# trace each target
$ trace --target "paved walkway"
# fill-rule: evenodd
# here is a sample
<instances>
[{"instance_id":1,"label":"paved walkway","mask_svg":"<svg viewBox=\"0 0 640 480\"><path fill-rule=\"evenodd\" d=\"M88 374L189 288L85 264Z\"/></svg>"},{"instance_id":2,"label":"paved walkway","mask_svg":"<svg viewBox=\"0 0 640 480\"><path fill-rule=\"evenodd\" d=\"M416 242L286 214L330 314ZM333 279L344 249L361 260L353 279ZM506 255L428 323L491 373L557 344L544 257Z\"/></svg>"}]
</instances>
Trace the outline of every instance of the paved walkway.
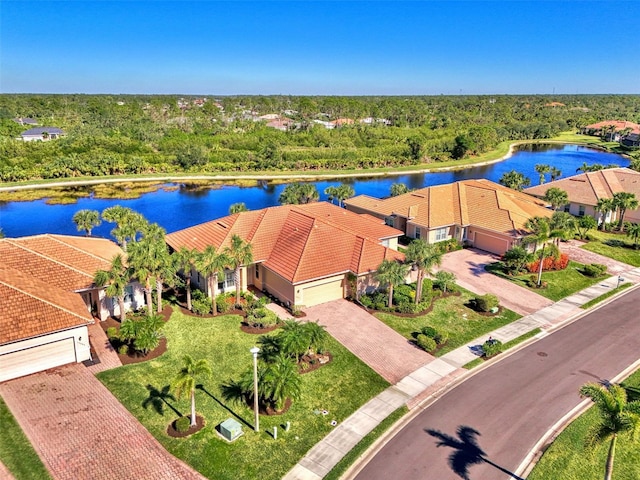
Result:
<instances>
[{"instance_id":1,"label":"paved walkway","mask_svg":"<svg viewBox=\"0 0 640 480\"><path fill-rule=\"evenodd\" d=\"M318 320L320 324L325 326L328 332L344 346L390 383L395 384L425 363L432 361L433 357L410 343L407 339L361 308L347 300L341 299L306 308L304 312L308 315L304 320L313 321Z\"/></svg>"},{"instance_id":2,"label":"paved walkway","mask_svg":"<svg viewBox=\"0 0 640 480\"><path fill-rule=\"evenodd\" d=\"M577 240L569 240L571 241L561 243L561 251L569 256L570 259L584 264L597 263L602 264L607 266L608 272L612 275L618 275L631 270L635 267L629 265L581 248L585 243Z\"/></svg>"},{"instance_id":3,"label":"paved walkway","mask_svg":"<svg viewBox=\"0 0 640 480\"><path fill-rule=\"evenodd\" d=\"M365 436L393 411L403 405L414 408L430 397L445 389L456 379L468 373L460 367L479 357L476 347L485 342L489 335L504 342L514 339L537 328L541 328L543 335L562 324L577 318L586 312L580 306L617 286L618 276L614 276L586 289L505 326L424 365L368 402L340 424L326 437L309 451L304 458L285 475L284 480L320 480ZM625 272L625 280L640 285L640 267Z\"/></svg>"},{"instance_id":4,"label":"paved walkway","mask_svg":"<svg viewBox=\"0 0 640 480\"><path fill-rule=\"evenodd\" d=\"M466 289L478 294L492 293L499 297L501 305L522 315L528 315L552 304L551 300L509 281L498 277L486 271L485 266L498 260L497 256L486 252L474 249L465 249L453 252L444 256L440 269L454 273L457 279L456 283Z\"/></svg>"}]
</instances>

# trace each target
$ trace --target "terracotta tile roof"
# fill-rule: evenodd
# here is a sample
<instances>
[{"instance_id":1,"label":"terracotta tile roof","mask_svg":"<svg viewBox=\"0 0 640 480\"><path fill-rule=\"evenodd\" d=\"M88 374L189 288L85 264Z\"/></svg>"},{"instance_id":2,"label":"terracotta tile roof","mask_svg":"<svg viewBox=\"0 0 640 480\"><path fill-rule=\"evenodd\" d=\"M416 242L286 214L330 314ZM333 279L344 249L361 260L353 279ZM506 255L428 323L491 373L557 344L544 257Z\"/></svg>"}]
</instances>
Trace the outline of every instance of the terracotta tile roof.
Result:
<instances>
[{"instance_id":1,"label":"terracotta tile roof","mask_svg":"<svg viewBox=\"0 0 640 480\"><path fill-rule=\"evenodd\" d=\"M526 189L526 193L542 197L549 188L555 187L566 191L571 202L581 204L595 206L599 198L612 198L614 193L623 192L633 193L640 199L640 173L628 168L612 168L592 172L588 172L547 183Z\"/></svg>"},{"instance_id":2,"label":"terracotta tile roof","mask_svg":"<svg viewBox=\"0 0 640 480\"><path fill-rule=\"evenodd\" d=\"M169 234L166 238L168 244L176 250L183 246L201 251L208 245L213 245L220 250L229 244L232 235L236 234L253 245L254 262L264 262L265 266L294 283L300 282L348 271L360 273L376 268L384 258L405 258L401 254L380 245L381 240L399 236L403 233L383 224L379 220L349 212L325 201L304 205L289 205L236 214Z\"/></svg>"},{"instance_id":3,"label":"terracotta tile roof","mask_svg":"<svg viewBox=\"0 0 640 480\"><path fill-rule=\"evenodd\" d=\"M109 240L46 234L28 237L0 239L0 256L4 264L20 270L64 290L72 291L90 288L93 284L93 276L98 269L108 269L111 261L105 258L123 252L120 248Z\"/></svg>"},{"instance_id":4,"label":"terracotta tile roof","mask_svg":"<svg viewBox=\"0 0 640 480\"><path fill-rule=\"evenodd\" d=\"M82 299L78 294L63 290L20 270L12 268L3 263L0 267L0 298L2 298L2 315L0 315L0 345L86 324L94 323Z\"/></svg>"},{"instance_id":5,"label":"terracotta tile roof","mask_svg":"<svg viewBox=\"0 0 640 480\"><path fill-rule=\"evenodd\" d=\"M624 130L628 128L631 129L629 133L640 133L640 125L632 122L619 120L607 120L588 125L583 129L588 130L600 130L604 127L614 126L616 132Z\"/></svg>"},{"instance_id":6,"label":"terracotta tile roof","mask_svg":"<svg viewBox=\"0 0 640 480\"><path fill-rule=\"evenodd\" d=\"M376 199L365 196L359 196L345 201L347 205L366 209L375 214L387 216L394 214L407 218L411 223L430 229L453 225L471 225L499 232L512 234L523 231L526 220L535 216L551 216L552 212L544 207L544 203L530 196L484 179L468 180L425 188L387 199Z\"/></svg>"}]
</instances>

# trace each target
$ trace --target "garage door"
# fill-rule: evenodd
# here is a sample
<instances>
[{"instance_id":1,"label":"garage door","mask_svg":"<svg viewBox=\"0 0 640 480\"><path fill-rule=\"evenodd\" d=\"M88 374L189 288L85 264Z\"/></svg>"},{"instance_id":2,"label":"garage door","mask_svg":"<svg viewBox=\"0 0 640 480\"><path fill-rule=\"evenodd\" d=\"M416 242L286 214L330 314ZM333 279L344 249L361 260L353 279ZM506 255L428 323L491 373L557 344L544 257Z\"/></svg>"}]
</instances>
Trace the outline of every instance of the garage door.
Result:
<instances>
[{"instance_id":1,"label":"garage door","mask_svg":"<svg viewBox=\"0 0 640 480\"><path fill-rule=\"evenodd\" d=\"M68 338L5 354L0 357L0 381L2 381L26 375L69 363L76 363L76 357L73 338Z\"/></svg>"},{"instance_id":2,"label":"garage door","mask_svg":"<svg viewBox=\"0 0 640 480\"><path fill-rule=\"evenodd\" d=\"M475 234L474 247L483 250L493 253L499 254L503 254L508 248L508 243L506 240L488 235L477 232Z\"/></svg>"},{"instance_id":3,"label":"garage door","mask_svg":"<svg viewBox=\"0 0 640 480\"><path fill-rule=\"evenodd\" d=\"M303 292L303 305L310 307L322 303L338 299L343 298L343 294L342 279L341 280L333 281L327 283L305 288Z\"/></svg>"}]
</instances>

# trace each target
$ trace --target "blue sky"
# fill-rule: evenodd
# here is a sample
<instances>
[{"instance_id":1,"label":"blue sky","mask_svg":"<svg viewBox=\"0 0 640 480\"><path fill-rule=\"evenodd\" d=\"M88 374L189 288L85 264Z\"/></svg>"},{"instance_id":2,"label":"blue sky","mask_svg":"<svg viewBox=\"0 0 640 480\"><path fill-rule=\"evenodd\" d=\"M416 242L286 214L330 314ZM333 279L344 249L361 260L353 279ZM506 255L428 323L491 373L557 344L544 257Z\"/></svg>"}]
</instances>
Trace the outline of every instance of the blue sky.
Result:
<instances>
[{"instance_id":1,"label":"blue sky","mask_svg":"<svg viewBox=\"0 0 640 480\"><path fill-rule=\"evenodd\" d=\"M568 93L640 93L640 26L640 1L503 1L499 2L429 1L343 1L253 2L231 1L91 1L1 0L0 5L0 93L120 93L348 95L370 95Z\"/></svg>"}]
</instances>

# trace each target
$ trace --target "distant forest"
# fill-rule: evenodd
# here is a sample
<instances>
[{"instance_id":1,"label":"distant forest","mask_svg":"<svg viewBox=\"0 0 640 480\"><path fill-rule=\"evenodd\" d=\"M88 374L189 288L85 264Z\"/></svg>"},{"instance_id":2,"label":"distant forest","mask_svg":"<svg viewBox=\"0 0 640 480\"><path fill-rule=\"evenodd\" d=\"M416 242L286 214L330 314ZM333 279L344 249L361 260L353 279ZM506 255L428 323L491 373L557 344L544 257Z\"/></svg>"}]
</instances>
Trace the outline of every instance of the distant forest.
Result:
<instances>
[{"instance_id":1,"label":"distant forest","mask_svg":"<svg viewBox=\"0 0 640 480\"><path fill-rule=\"evenodd\" d=\"M6 95L0 95L0 181L8 182L90 176L168 173L212 173L362 169L428 164L477 155L492 149L505 140L545 139L601 120L616 119L640 123L640 96L627 95L523 96L300 97L286 96L243 96L221 97L119 95ZM61 138L43 142L25 142L16 139L31 126L18 124L15 118L32 118L42 127L60 127L66 134ZM276 114L286 124L284 132L266 125ZM325 125L337 120L342 125L329 130ZM270 115L268 119L255 121L261 115Z\"/></svg>"}]
</instances>

